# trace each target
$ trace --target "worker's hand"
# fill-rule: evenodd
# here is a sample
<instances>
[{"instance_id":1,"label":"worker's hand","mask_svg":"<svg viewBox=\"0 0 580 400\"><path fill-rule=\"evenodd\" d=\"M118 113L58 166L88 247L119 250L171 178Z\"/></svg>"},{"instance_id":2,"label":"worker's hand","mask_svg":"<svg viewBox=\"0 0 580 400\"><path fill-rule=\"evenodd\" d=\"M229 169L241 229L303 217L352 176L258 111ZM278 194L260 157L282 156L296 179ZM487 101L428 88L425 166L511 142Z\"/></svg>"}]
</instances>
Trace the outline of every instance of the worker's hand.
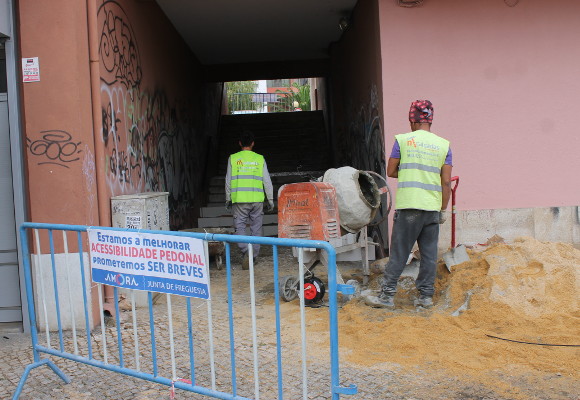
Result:
<instances>
[{"instance_id":1,"label":"worker's hand","mask_svg":"<svg viewBox=\"0 0 580 400\"><path fill-rule=\"evenodd\" d=\"M268 199L268 203L267 210L269 212L273 210L274 208L274 204L273 200Z\"/></svg>"},{"instance_id":2,"label":"worker's hand","mask_svg":"<svg viewBox=\"0 0 580 400\"><path fill-rule=\"evenodd\" d=\"M447 211L443 210L439 212L439 224L443 224L446 221L447 217Z\"/></svg>"},{"instance_id":3,"label":"worker's hand","mask_svg":"<svg viewBox=\"0 0 580 400\"><path fill-rule=\"evenodd\" d=\"M230 201L226 201L225 206L226 211L230 211L231 210L232 202Z\"/></svg>"}]
</instances>

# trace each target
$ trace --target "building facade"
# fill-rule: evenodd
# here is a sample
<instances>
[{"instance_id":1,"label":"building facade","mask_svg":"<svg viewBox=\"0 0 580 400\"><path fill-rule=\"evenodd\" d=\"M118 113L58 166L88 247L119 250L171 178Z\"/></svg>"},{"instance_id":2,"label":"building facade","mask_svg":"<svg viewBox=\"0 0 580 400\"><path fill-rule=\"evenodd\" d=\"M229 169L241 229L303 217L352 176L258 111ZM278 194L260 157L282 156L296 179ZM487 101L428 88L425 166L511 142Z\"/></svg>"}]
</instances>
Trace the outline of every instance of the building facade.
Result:
<instances>
[{"instance_id":1,"label":"building facade","mask_svg":"<svg viewBox=\"0 0 580 400\"><path fill-rule=\"evenodd\" d=\"M580 49L569 39L578 37L580 4L573 0L542 1L538 0L467 2L459 0L417 1L359 0L350 17L350 23L339 41L330 46L328 60L313 60L293 69L294 63L279 64L279 77L317 77L318 106L326 111L335 163L383 173L396 134L409 131L407 111L411 101L425 97L435 104L433 131L450 140L454 156L454 175L461 177L457 192L457 242L477 244L496 234L510 240L518 236L580 244L580 190L578 182L580 136L571 128L580 90ZM0 86L0 217L0 256L0 321L27 320L19 250L18 227L24 221L110 226L111 220L110 197L152 191L168 191L171 229L193 227L203 198L209 166L215 148L226 72L240 79L272 79L271 64L214 68L202 65L155 1L119 0L56 1L0 0L0 62L6 83ZM444 225L440 248L448 248L450 225ZM388 240L386 224L373 234Z\"/></svg>"}]
</instances>

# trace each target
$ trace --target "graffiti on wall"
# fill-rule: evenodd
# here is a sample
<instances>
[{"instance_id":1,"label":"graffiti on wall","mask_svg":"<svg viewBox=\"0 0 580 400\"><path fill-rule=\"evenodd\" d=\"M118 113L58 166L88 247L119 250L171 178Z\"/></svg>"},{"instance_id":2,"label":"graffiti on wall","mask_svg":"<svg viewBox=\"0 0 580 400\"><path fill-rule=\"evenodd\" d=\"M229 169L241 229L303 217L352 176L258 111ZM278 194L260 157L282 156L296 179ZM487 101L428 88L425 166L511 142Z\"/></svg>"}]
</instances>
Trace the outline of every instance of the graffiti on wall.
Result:
<instances>
[{"instance_id":1,"label":"graffiti on wall","mask_svg":"<svg viewBox=\"0 0 580 400\"><path fill-rule=\"evenodd\" d=\"M142 69L140 63L140 58L134 33L120 4L114 1L106 1L98 10L99 17L102 21L101 34L99 46L99 53L101 66L105 72L100 78L108 85L113 85L119 82L127 88L131 88L139 86L142 78Z\"/></svg>"},{"instance_id":2,"label":"graffiti on wall","mask_svg":"<svg viewBox=\"0 0 580 400\"><path fill-rule=\"evenodd\" d=\"M31 154L38 160L38 165L48 164L57 165L66 168L70 168L69 165L81 159L79 154L83 151L80 148L81 142L75 141L70 133L62 130L47 130L40 132L41 138L34 140L27 138L27 146Z\"/></svg>"},{"instance_id":3,"label":"graffiti on wall","mask_svg":"<svg viewBox=\"0 0 580 400\"><path fill-rule=\"evenodd\" d=\"M192 171L203 171L204 158L194 140L196 133L195 107L187 100L170 101L164 89L144 87L143 80L144 73L137 39L127 16L118 2L107 1L99 7L98 16L101 26L100 52L101 64L102 136L106 151L107 180L112 196L145 192L169 192L170 224L172 229L178 229L192 223L187 218L192 212L195 190L201 177L193 176Z\"/></svg>"},{"instance_id":4,"label":"graffiti on wall","mask_svg":"<svg viewBox=\"0 0 580 400\"><path fill-rule=\"evenodd\" d=\"M348 132L346 136L339 141L341 147L340 152L343 156L342 162L355 168L361 170L373 171L386 178L386 168L385 145L380 113L377 85L373 84L370 91L370 98L367 104L349 104L347 110ZM370 228L369 233L375 240L379 240L384 244L384 248L388 248L388 227L386 221L378 225ZM375 220L382 218L386 212L386 208L383 204Z\"/></svg>"},{"instance_id":5,"label":"graffiti on wall","mask_svg":"<svg viewBox=\"0 0 580 400\"><path fill-rule=\"evenodd\" d=\"M348 134L343 142L345 151L349 155L349 164L358 169L365 170L371 170L385 176L386 170L385 145L379 108L378 93L376 85L373 85L370 91L370 98L368 103L360 105L349 104L347 108Z\"/></svg>"},{"instance_id":6,"label":"graffiti on wall","mask_svg":"<svg viewBox=\"0 0 580 400\"><path fill-rule=\"evenodd\" d=\"M94 219L97 201L96 190L96 173L95 158L89 146L85 144L85 147L83 161L82 172L85 178L85 182L87 197L87 203L88 211L86 214L88 217L88 224L91 226L96 224Z\"/></svg>"}]
</instances>

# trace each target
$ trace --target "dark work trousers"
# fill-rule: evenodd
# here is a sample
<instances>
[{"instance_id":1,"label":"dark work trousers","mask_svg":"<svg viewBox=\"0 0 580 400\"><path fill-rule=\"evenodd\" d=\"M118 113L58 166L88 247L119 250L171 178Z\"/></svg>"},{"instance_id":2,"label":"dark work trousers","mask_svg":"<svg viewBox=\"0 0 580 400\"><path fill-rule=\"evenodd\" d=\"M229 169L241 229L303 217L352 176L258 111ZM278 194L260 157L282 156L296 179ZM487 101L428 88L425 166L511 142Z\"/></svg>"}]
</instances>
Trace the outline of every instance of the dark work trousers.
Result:
<instances>
[{"instance_id":1,"label":"dark work trousers","mask_svg":"<svg viewBox=\"0 0 580 400\"><path fill-rule=\"evenodd\" d=\"M385 279L382 288L384 294L394 295L397 289L397 283L401 274L405 267L413 246L416 241L421 255L419 273L415 283L416 287L421 294L427 296L433 296L436 273L437 250L439 230L439 211L427 211L412 209L404 209L395 211L393 222L393 228L390 247L390 257L384 275Z\"/></svg>"},{"instance_id":2,"label":"dark work trousers","mask_svg":"<svg viewBox=\"0 0 580 400\"><path fill-rule=\"evenodd\" d=\"M232 208L235 231L235 235L247 235L247 225L250 225L250 236L262 236L263 208L263 202L258 203L233 203ZM253 256L254 258L258 256L260 248L260 244L253 244ZM238 243L238 245L244 254L248 251L248 244L244 243Z\"/></svg>"}]
</instances>

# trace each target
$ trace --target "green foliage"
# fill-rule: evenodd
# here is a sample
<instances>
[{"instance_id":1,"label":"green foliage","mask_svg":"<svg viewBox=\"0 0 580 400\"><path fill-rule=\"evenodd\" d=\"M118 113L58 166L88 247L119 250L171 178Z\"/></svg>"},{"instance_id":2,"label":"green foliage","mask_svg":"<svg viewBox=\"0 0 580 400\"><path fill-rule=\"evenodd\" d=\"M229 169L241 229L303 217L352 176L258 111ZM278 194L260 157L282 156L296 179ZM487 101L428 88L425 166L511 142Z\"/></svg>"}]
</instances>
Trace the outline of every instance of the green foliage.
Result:
<instances>
[{"instance_id":1,"label":"green foliage","mask_svg":"<svg viewBox=\"0 0 580 400\"><path fill-rule=\"evenodd\" d=\"M279 89L275 91L279 95L279 99L277 103L269 103L270 112L277 112L294 111L297 107L304 111L310 111L311 107L310 88L309 84L301 85L295 81L291 86L282 90ZM239 81L235 82L226 82L226 90L228 102L228 112L232 115L235 111L246 110L257 110L262 107L262 103L254 102L254 98L253 93L256 93L257 87L257 82L253 81Z\"/></svg>"},{"instance_id":2,"label":"green foliage","mask_svg":"<svg viewBox=\"0 0 580 400\"><path fill-rule=\"evenodd\" d=\"M226 82L226 89L228 104L228 111L230 114L234 111L245 110L255 110L258 105L253 102L253 97L251 93L255 93L257 89L257 83L254 81L237 81L235 82Z\"/></svg>"},{"instance_id":3,"label":"green foliage","mask_svg":"<svg viewBox=\"0 0 580 400\"><path fill-rule=\"evenodd\" d=\"M280 103L275 106L276 111L292 111L296 108L299 108L304 111L310 111L311 107L310 86L309 84L300 85L296 81L292 85L285 90L278 89L276 92L280 94L286 94L285 98ZM296 101L298 103L298 107L294 106Z\"/></svg>"},{"instance_id":4,"label":"green foliage","mask_svg":"<svg viewBox=\"0 0 580 400\"><path fill-rule=\"evenodd\" d=\"M299 85L295 82L292 86L299 90L295 92L293 101L298 101L299 107L304 111L310 111L311 107L310 85L308 84L303 85Z\"/></svg>"}]
</instances>

